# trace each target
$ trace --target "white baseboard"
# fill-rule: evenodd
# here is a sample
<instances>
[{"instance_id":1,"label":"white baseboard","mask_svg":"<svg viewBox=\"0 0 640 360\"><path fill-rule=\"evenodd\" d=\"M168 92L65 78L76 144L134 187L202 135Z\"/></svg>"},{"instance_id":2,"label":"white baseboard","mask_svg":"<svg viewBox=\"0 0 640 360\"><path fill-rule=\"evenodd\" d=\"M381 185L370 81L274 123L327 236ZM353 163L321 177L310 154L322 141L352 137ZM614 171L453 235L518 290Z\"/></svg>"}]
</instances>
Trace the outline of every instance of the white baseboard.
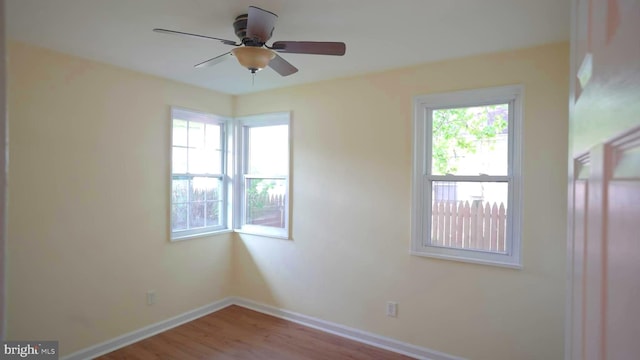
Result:
<instances>
[{"instance_id":1,"label":"white baseboard","mask_svg":"<svg viewBox=\"0 0 640 360\"><path fill-rule=\"evenodd\" d=\"M390 338L334 323L305 315L263 304L239 297L232 297L233 304L293 322L339 336L387 350L419 359L432 360L465 360L459 357L406 343Z\"/></svg>"},{"instance_id":2,"label":"white baseboard","mask_svg":"<svg viewBox=\"0 0 640 360\"><path fill-rule=\"evenodd\" d=\"M419 359L432 360L463 360L465 359L433 350L405 343L394 339L352 328L335 323L267 305L239 297L229 297L224 299L160 322L148 326L93 346L60 358L63 360L79 360L92 359L165 331L232 305L236 305L290 321L339 336L387 350Z\"/></svg>"},{"instance_id":3,"label":"white baseboard","mask_svg":"<svg viewBox=\"0 0 640 360\"><path fill-rule=\"evenodd\" d=\"M221 300L187 312L169 319L153 324L118 337L62 357L61 360L79 360L92 359L131 344L165 331L232 305L233 298L226 298Z\"/></svg>"}]
</instances>

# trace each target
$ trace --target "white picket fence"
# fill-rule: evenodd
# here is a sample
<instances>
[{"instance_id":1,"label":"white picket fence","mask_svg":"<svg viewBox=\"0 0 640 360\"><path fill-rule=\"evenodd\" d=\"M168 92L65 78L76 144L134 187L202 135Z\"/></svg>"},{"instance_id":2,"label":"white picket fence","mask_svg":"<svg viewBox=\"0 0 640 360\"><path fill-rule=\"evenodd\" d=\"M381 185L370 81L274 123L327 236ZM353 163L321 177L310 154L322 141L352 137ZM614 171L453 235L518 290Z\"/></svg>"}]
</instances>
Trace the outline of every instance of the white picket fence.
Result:
<instances>
[{"instance_id":1,"label":"white picket fence","mask_svg":"<svg viewBox=\"0 0 640 360\"><path fill-rule=\"evenodd\" d=\"M506 209L503 203L493 203L476 201L471 204L467 201L437 201L433 203L432 216L432 245L458 248L483 250L497 252L505 252L506 217Z\"/></svg>"}]
</instances>

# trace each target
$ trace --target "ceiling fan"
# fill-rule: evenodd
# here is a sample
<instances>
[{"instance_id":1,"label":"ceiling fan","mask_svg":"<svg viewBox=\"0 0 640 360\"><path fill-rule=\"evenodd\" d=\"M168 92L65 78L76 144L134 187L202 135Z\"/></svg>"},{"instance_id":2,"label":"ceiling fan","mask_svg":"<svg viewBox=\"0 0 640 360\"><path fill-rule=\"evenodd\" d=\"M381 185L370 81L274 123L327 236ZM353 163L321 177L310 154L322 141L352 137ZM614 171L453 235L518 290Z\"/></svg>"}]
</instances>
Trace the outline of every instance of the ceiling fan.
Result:
<instances>
[{"instance_id":1,"label":"ceiling fan","mask_svg":"<svg viewBox=\"0 0 640 360\"><path fill-rule=\"evenodd\" d=\"M234 46L235 48L228 52L195 65L196 68L207 67L218 64L232 56L236 57L239 63L253 74L267 66L270 67L282 76L286 76L296 73L298 69L280 56L277 53L290 53L320 55L330 55L341 56L345 54L346 46L343 42L282 41L273 42L270 47L266 43L273 34L274 26L278 16L271 12L254 6L250 6L247 14L237 16L233 24L236 36L240 39L240 42L202 35L160 28L156 28L152 31L160 33L201 38L219 41L226 45Z\"/></svg>"}]
</instances>

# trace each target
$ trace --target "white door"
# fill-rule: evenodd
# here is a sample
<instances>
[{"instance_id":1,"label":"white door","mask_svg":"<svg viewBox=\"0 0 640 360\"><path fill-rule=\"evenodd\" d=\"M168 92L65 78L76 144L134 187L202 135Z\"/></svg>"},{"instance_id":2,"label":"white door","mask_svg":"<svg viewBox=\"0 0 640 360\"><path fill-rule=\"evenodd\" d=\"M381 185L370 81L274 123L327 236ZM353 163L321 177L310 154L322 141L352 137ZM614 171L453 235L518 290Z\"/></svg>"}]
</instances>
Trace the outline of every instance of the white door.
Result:
<instances>
[{"instance_id":1,"label":"white door","mask_svg":"<svg viewBox=\"0 0 640 360\"><path fill-rule=\"evenodd\" d=\"M569 246L569 301L567 331L567 359L640 359L640 0L573 0L572 63L572 81L570 101Z\"/></svg>"}]
</instances>

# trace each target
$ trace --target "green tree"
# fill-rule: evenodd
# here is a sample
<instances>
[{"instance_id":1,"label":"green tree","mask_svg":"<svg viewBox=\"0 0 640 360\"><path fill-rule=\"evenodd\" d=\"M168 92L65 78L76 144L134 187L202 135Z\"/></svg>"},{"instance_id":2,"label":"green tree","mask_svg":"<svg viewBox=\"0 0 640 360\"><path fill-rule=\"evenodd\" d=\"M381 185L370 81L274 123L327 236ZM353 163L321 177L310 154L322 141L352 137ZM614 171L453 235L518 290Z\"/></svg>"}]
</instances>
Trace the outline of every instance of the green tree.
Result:
<instances>
[{"instance_id":1,"label":"green tree","mask_svg":"<svg viewBox=\"0 0 640 360\"><path fill-rule=\"evenodd\" d=\"M456 159L467 155L476 153L480 144L494 138L506 129L508 125L506 119L508 109L507 105L492 105L480 107L445 109L433 110L433 141L432 145L433 167L434 173L443 174L454 173L458 171Z\"/></svg>"},{"instance_id":2,"label":"green tree","mask_svg":"<svg viewBox=\"0 0 640 360\"><path fill-rule=\"evenodd\" d=\"M252 209L260 209L264 207L268 199L269 191L275 187L275 181L266 179L260 180L254 179L249 181L249 186L247 192L246 199L248 207Z\"/></svg>"}]
</instances>

